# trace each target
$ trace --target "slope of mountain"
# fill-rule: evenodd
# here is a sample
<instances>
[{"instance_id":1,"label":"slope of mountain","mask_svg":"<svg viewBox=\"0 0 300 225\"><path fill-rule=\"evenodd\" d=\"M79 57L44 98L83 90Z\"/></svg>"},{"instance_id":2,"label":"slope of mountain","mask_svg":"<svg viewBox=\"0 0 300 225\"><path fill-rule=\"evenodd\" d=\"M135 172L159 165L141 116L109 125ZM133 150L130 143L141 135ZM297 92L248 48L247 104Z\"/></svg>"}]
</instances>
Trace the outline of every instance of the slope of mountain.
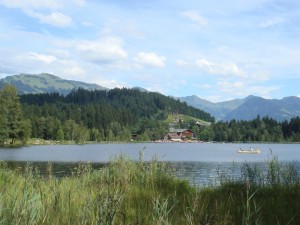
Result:
<instances>
[{"instance_id":1,"label":"slope of mountain","mask_svg":"<svg viewBox=\"0 0 300 225\"><path fill-rule=\"evenodd\" d=\"M0 80L0 89L7 84L15 86L19 91L19 92L24 94L31 93L46 93L57 92L65 95L75 88L81 88L89 90L103 90L108 89L95 84L90 84L78 81L68 80L63 79L53 75L45 73L36 75L30 74L24 74L9 76Z\"/></svg>"},{"instance_id":2,"label":"slope of mountain","mask_svg":"<svg viewBox=\"0 0 300 225\"><path fill-rule=\"evenodd\" d=\"M233 119L240 120L250 120L256 118L259 114L261 117L268 116L279 121L287 120L300 115L300 97L287 97L280 100L274 99L266 99L254 96L249 96L243 99L236 99L229 101L213 103L193 95L191 96L176 98L185 102L189 105L209 113L218 120L229 120ZM57 92L61 94L66 95L72 91L70 90L81 88L88 90L106 90L108 89L95 84L90 84L82 82L70 80L66 80L50 74L44 73L38 75L28 74L24 74L9 76L0 80L0 89L7 84L11 84L17 88L21 94L33 93L46 93Z\"/></svg>"},{"instance_id":3,"label":"slope of mountain","mask_svg":"<svg viewBox=\"0 0 300 225\"><path fill-rule=\"evenodd\" d=\"M178 98L182 101L188 102L187 104L203 110L209 113L215 117L219 120L224 120L226 121L234 119L239 120L250 120L256 118L258 114L261 117L267 116L279 121L288 120L292 118L300 115L300 97L287 97L280 100L274 99L266 99L259 97L251 95L243 99L237 99L229 101L217 103L212 103L197 97L198 96L191 96L182 98Z\"/></svg>"},{"instance_id":4,"label":"slope of mountain","mask_svg":"<svg viewBox=\"0 0 300 225\"><path fill-rule=\"evenodd\" d=\"M300 98L292 96L293 97L287 97L280 100L274 99L265 99L260 97L252 96L247 98L245 102L237 108L233 110L224 117L224 120L229 120L233 119L240 120L250 120L254 118L258 115L260 115L260 117L267 116L277 120L278 121L290 120L292 118L300 115Z\"/></svg>"},{"instance_id":5,"label":"slope of mountain","mask_svg":"<svg viewBox=\"0 0 300 225\"><path fill-rule=\"evenodd\" d=\"M212 115L217 119L220 120L224 118L229 113L233 110L240 106L240 105L244 103L245 99L238 99L217 103L213 103L209 101L200 98L194 95L193 96L181 97L177 98L181 101L184 101L189 105L203 110L210 113Z\"/></svg>"}]
</instances>

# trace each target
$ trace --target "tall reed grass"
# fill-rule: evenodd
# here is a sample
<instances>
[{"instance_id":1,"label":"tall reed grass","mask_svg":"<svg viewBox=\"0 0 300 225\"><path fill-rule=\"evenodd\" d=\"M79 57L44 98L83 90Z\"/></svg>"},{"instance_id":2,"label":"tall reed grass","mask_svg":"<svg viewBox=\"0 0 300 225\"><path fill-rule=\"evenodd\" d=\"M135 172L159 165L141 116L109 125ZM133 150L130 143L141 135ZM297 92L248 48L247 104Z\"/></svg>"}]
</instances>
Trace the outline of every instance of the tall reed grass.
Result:
<instances>
[{"instance_id":1,"label":"tall reed grass","mask_svg":"<svg viewBox=\"0 0 300 225\"><path fill-rule=\"evenodd\" d=\"M28 164L24 172L10 170L4 161L0 163L0 224L47 224L51 225L62 224L145 224L165 225L182 224L218 225L241 224L245 225L260 224L291 224L296 225L300 224L300 189L299 176L292 166L287 168L280 164L276 158L267 163L267 172L258 170L255 166L246 164L242 167L243 177L239 180L224 179L219 187L209 187L198 189L192 186L186 181L180 180L173 176L167 165L154 159L149 162L143 162L142 157L137 163L125 156L121 156L113 160L105 167L99 170L92 169L92 165L79 165L73 172L71 176L58 179L51 174L51 164L48 165L48 176L39 176L38 169Z\"/></svg>"}]
</instances>

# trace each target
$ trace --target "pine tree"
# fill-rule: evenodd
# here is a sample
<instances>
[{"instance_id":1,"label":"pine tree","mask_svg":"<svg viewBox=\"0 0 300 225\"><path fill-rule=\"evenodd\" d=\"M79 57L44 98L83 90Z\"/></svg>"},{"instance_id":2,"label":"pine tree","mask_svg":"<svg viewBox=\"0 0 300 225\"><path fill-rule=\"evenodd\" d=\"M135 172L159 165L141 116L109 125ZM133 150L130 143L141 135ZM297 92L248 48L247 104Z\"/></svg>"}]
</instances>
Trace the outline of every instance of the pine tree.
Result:
<instances>
[{"instance_id":1,"label":"pine tree","mask_svg":"<svg viewBox=\"0 0 300 225\"><path fill-rule=\"evenodd\" d=\"M2 91L0 91L0 145L4 145L8 137L8 131L7 114L7 108L6 103L3 96Z\"/></svg>"},{"instance_id":2,"label":"pine tree","mask_svg":"<svg viewBox=\"0 0 300 225\"><path fill-rule=\"evenodd\" d=\"M1 135L2 139L5 138L9 138L12 145L14 143L16 139L21 138L22 134L22 117L21 106L18 95L17 94L17 90L14 86L6 85L1 92L0 102L1 106L1 118L0 122L1 130Z\"/></svg>"}]
</instances>

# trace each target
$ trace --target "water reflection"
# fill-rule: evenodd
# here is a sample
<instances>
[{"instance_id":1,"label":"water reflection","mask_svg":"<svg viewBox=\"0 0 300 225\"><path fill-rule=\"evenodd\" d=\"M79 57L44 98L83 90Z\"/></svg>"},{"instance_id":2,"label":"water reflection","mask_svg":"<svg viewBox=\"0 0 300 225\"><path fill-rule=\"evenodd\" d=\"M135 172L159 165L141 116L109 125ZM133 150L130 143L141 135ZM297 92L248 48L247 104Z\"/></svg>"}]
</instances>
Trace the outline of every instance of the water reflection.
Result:
<instances>
[{"instance_id":1,"label":"water reflection","mask_svg":"<svg viewBox=\"0 0 300 225\"><path fill-rule=\"evenodd\" d=\"M7 161L10 168L23 172L27 162L32 162L31 164L38 169L38 173L43 176L49 175L49 160L51 163L52 174L57 177L62 177L71 175L79 165L85 162L91 162L90 165L95 169L100 169L107 165L113 159L121 155L125 155L134 160L139 160L142 148L143 150L143 161L150 161L155 158L168 164L171 172L175 175L183 179L187 180L192 184L199 186L218 185L221 179L239 179L241 176L241 168L244 163L256 164L261 171L265 171L267 162L276 156L281 163L295 161L294 164L299 174L300 172L300 151L299 144L257 144L253 147L257 147L261 150L261 154L238 154L236 151L239 147L248 148L250 144L246 144L237 143L233 144L203 143L186 143L182 144L166 143L161 144L151 143L138 143L134 144L104 144L82 145L33 146L11 149L0 149L0 160Z\"/></svg>"},{"instance_id":2,"label":"water reflection","mask_svg":"<svg viewBox=\"0 0 300 225\"><path fill-rule=\"evenodd\" d=\"M229 163L223 162L225 163L209 162L179 162L175 163L170 161L169 165L175 172L176 176L182 179L188 180L192 184L198 186L215 186L220 184L220 180L224 178L224 176L236 179L240 178L241 172L240 174L242 163Z\"/></svg>"},{"instance_id":3,"label":"water reflection","mask_svg":"<svg viewBox=\"0 0 300 225\"><path fill-rule=\"evenodd\" d=\"M242 175L242 169L243 165L246 165L245 162L224 162L220 163L216 162L166 162L171 174L178 177L178 178L186 180L193 185L200 187L211 186L218 186L222 180L234 180L241 179ZM8 167L19 172L23 173L27 165L31 165L34 171L40 175L40 176L47 177L51 174L52 175L59 178L70 176L75 173L77 168L84 163L58 163L36 162L31 163L25 162L7 162ZM261 171L267 172L267 162L252 162L246 164L257 168ZM289 165L293 165L299 176L300 172L300 161L291 163L292 162L281 163L282 166ZM108 163L89 163L92 169L98 170L108 165Z\"/></svg>"},{"instance_id":4,"label":"water reflection","mask_svg":"<svg viewBox=\"0 0 300 225\"><path fill-rule=\"evenodd\" d=\"M230 176L239 177L239 173L241 165L241 163L233 164L235 163L228 163L196 162L166 162L168 167L171 174L176 176L182 179L188 180L192 184L198 186L218 185L220 183L220 179L223 175ZM7 162L8 167L13 170L23 173L25 172L25 168L29 165L31 166L34 172L43 177L47 177L50 175L60 178L70 176L75 173L79 165L85 164L86 166L87 163L60 163L52 162L54 163L40 162ZM98 170L106 166L109 163L88 163L92 167L92 169Z\"/></svg>"},{"instance_id":5,"label":"water reflection","mask_svg":"<svg viewBox=\"0 0 300 225\"><path fill-rule=\"evenodd\" d=\"M24 173L27 166L31 166L34 172L43 177L48 177L46 176L52 175L59 178L70 176L75 173L77 168L84 163L61 163L33 162L24 162L8 161L10 162L6 162L8 167L9 168L15 171L20 171L18 172ZM107 165L107 163L89 163L93 170L101 169Z\"/></svg>"},{"instance_id":6,"label":"water reflection","mask_svg":"<svg viewBox=\"0 0 300 225\"><path fill-rule=\"evenodd\" d=\"M269 162L231 162L233 163L225 162L220 163L214 162L170 162L169 166L177 177L188 181L192 184L199 187L212 186L218 186L222 181L237 180L245 179L244 175L247 174L247 168L252 170L256 169L256 171L266 179L269 167ZM284 173L290 171L288 170L293 170L293 172L297 173L296 177L300 176L300 161L296 161L292 162L280 162L280 173Z\"/></svg>"}]
</instances>

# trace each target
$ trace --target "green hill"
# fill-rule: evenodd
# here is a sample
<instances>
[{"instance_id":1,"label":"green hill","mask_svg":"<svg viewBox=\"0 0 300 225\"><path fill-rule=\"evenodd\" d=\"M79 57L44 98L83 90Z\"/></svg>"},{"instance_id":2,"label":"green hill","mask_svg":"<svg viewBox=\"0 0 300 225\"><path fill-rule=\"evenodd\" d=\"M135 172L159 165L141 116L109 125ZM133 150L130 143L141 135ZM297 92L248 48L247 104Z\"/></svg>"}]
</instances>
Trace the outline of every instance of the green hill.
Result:
<instances>
[{"instance_id":1,"label":"green hill","mask_svg":"<svg viewBox=\"0 0 300 225\"><path fill-rule=\"evenodd\" d=\"M9 84L16 87L20 94L25 94L32 93L30 94L41 93L48 93L57 92L61 94L66 95L74 89L81 88L88 90L106 90L107 88L94 84L90 84L78 81L68 80L63 79L53 75L45 73L36 75L32 74L24 74L9 76L0 80L0 89L7 84Z\"/></svg>"},{"instance_id":2,"label":"green hill","mask_svg":"<svg viewBox=\"0 0 300 225\"><path fill-rule=\"evenodd\" d=\"M158 93L141 91L137 88L129 89L125 88L119 89L117 88L105 91L103 90L87 90L79 88L64 96L57 93L50 93L30 94L20 95L20 101L22 105L25 119L30 121L32 137L37 138L56 140L60 138L65 140L118 141L129 141L131 138L131 134L137 135L139 140L155 140L162 139L168 131L168 125L167 120L175 120L170 115L179 115L186 122L191 120L195 122L184 125L187 129L192 124L196 124L196 121L205 121L214 122L214 118L208 113L190 106L175 99Z\"/></svg>"},{"instance_id":3,"label":"green hill","mask_svg":"<svg viewBox=\"0 0 300 225\"><path fill-rule=\"evenodd\" d=\"M211 122L204 121L204 120L187 115L181 114L169 114L167 118L164 121L165 123L170 124L178 124L180 120L184 122L189 122L191 121L199 124L205 126L207 126L211 124Z\"/></svg>"}]
</instances>

